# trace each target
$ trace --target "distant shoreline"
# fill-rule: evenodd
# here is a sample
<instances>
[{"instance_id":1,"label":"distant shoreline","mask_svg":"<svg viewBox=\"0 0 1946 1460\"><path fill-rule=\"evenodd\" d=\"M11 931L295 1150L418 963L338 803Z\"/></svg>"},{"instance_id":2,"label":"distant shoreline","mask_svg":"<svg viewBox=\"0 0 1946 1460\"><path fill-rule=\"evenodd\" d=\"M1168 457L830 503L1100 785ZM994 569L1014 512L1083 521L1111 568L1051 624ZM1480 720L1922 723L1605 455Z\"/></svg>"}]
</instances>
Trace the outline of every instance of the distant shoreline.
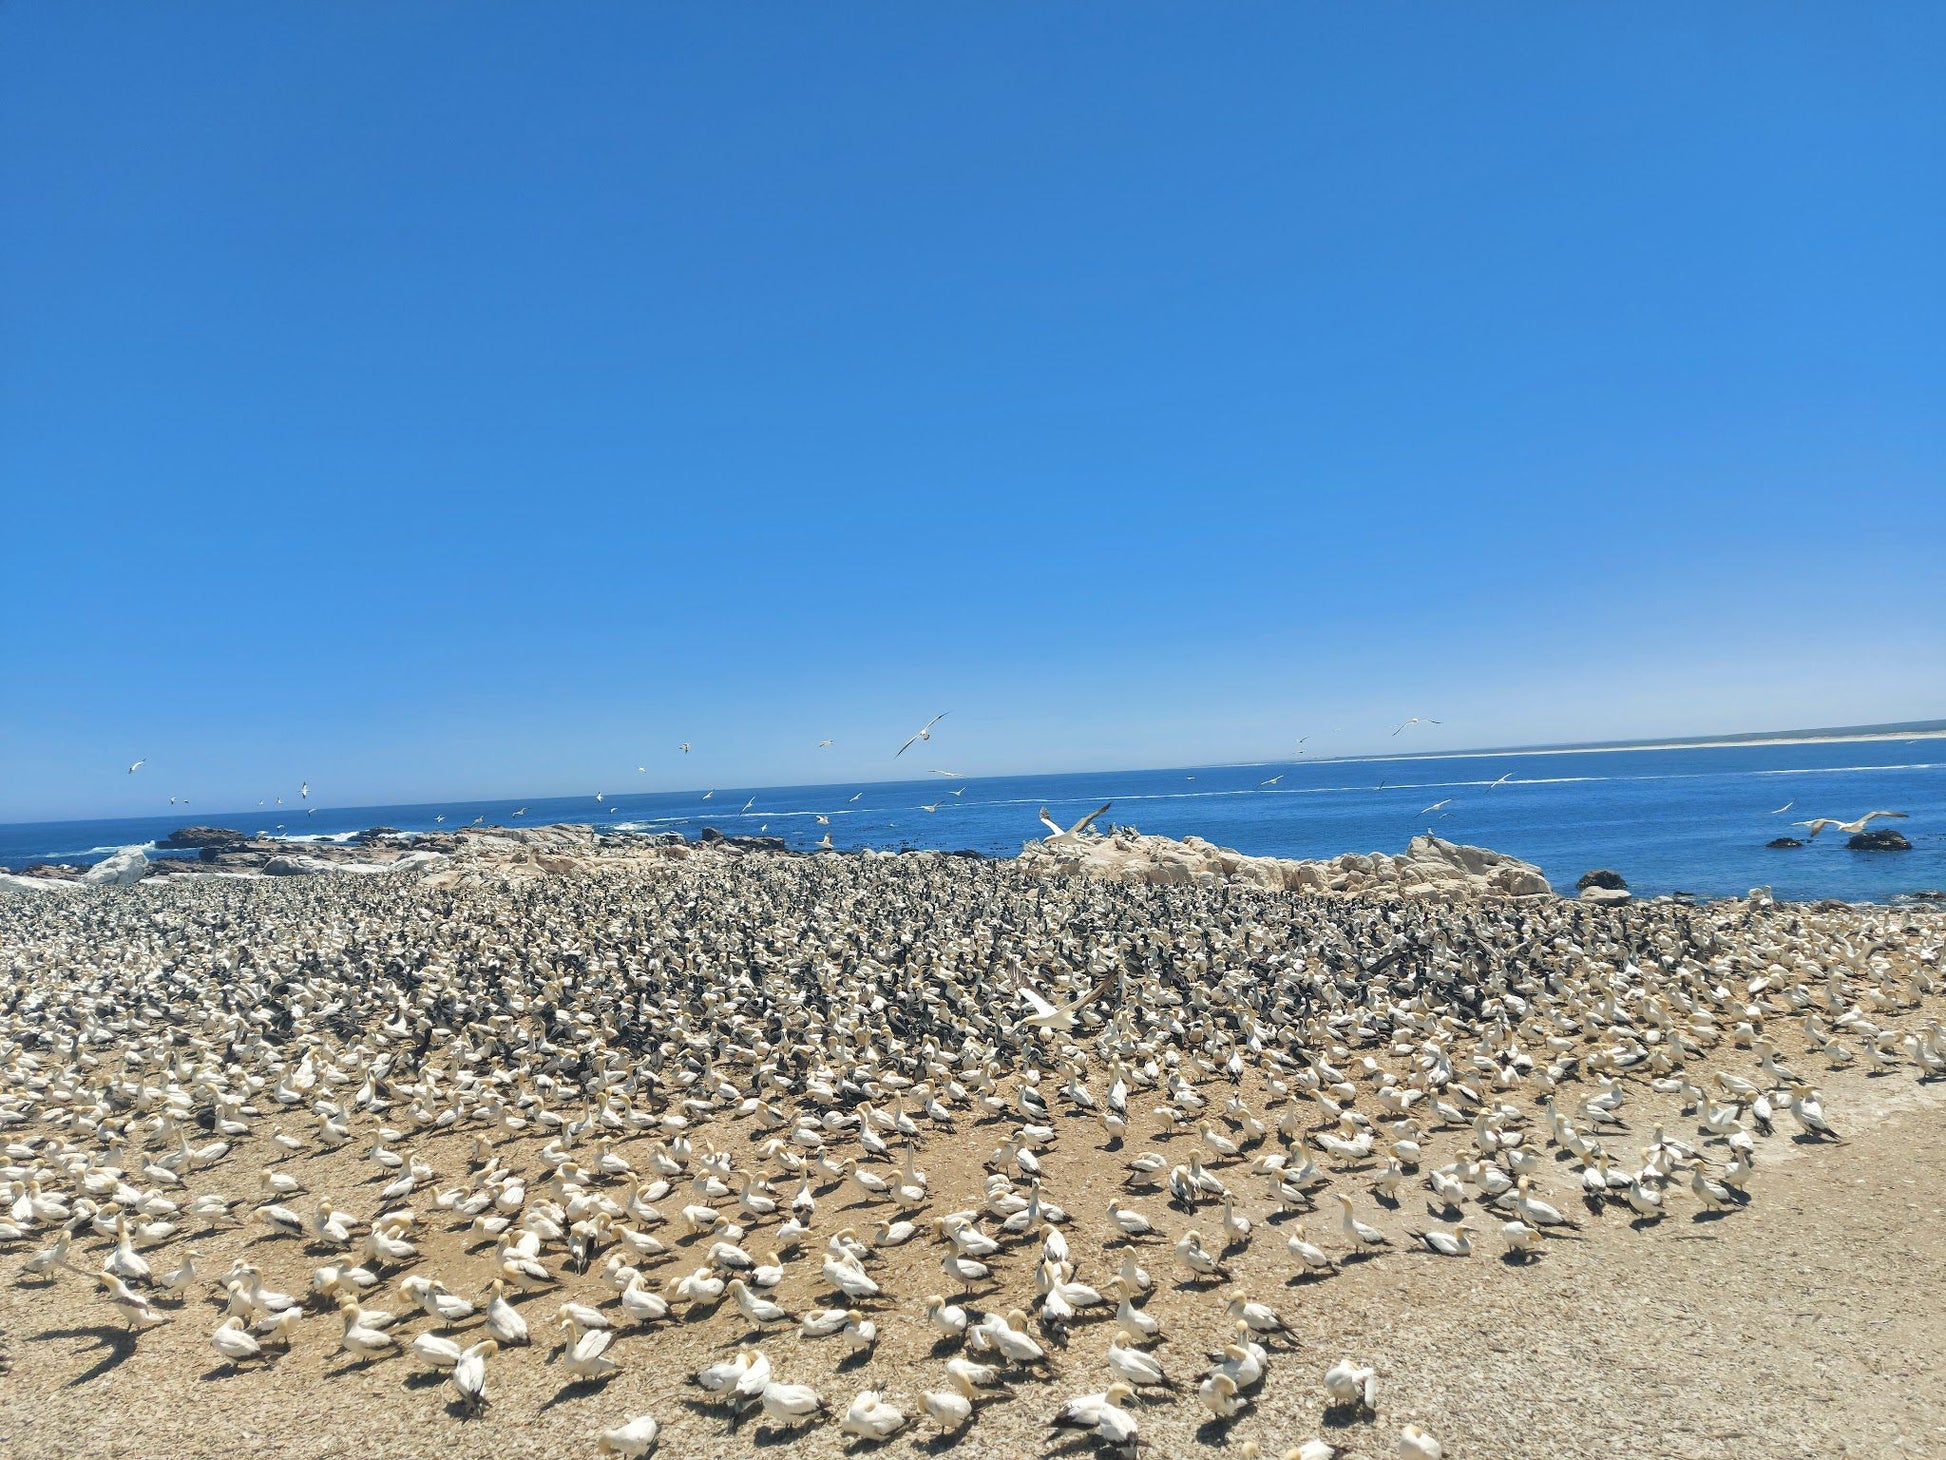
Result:
<instances>
[{"instance_id":1,"label":"distant shoreline","mask_svg":"<svg viewBox=\"0 0 1946 1460\"><path fill-rule=\"evenodd\" d=\"M1660 751L1694 749L1754 747L1946 739L1946 728L1851 733L1835 732L1733 738L1445 751L1430 751L1315 758L1315 763L1359 763L1408 760L1452 759ZM1253 764L1286 764L1281 760Z\"/></svg>"}]
</instances>

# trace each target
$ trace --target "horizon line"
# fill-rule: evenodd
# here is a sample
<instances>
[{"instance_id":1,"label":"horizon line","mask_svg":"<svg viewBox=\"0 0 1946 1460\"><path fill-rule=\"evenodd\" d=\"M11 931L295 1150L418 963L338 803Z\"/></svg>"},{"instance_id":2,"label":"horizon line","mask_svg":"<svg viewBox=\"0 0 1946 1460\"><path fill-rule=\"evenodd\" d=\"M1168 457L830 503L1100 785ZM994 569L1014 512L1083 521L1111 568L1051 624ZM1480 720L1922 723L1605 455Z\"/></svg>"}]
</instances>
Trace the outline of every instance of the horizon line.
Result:
<instances>
[{"instance_id":1,"label":"horizon line","mask_svg":"<svg viewBox=\"0 0 1946 1460\"><path fill-rule=\"evenodd\" d=\"M1351 764L1495 757L1499 756L1645 752L1658 750L1729 748L1946 738L1946 720L1917 721L1681 737L1308 757L1262 760L1233 760L1087 771L1053 770L956 777L963 782L1050 776L1140 774L1177 770L1199 771L1307 764ZM815 786L884 786L924 783L920 777L897 780L834 780L765 785L727 783L706 789L753 792ZM323 807L339 813L395 807L401 809L522 799L517 794ZM165 812L151 815L83 816L34 821L0 822L4 826L57 826L93 821L172 820ZM637 792L617 792L617 796L703 794L686 788ZM253 808L202 812L209 817L242 817L252 815ZM580 792L530 798L541 801L574 799ZM197 824L192 815L180 823L183 827Z\"/></svg>"}]
</instances>

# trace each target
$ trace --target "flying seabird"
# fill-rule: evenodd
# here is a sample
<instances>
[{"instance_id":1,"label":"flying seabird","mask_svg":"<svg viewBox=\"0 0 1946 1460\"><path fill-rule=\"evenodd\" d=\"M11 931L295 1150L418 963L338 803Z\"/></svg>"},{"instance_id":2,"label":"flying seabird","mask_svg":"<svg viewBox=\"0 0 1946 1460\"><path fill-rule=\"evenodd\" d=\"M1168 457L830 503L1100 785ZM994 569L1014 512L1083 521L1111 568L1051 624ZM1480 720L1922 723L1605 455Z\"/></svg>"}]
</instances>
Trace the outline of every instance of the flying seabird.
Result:
<instances>
[{"instance_id":1,"label":"flying seabird","mask_svg":"<svg viewBox=\"0 0 1946 1460\"><path fill-rule=\"evenodd\" d=\"M903 755L914 743L930 740L932 727L951 712L941 712L930 720L912 737L905 742L895 754L895 759Z\"/></svg>"},{"instance_id":2,"label":"flying seabird","mask_svg":"<svg viewBox=\"0 0 1946 1460\"><path fill-rule=\"evenodd\" d=\"M1844 822L1831 818L1820 817L1794 824L1809 828L1809 839L1815 839L1827 826L1849 835L1862 834L1872 820L1880 818L1906 819L1908 812L1880 810L1870 812L1853 821Z\"/></svg>"},{"instance_id":3,"label":"flying seabird","mask_svg":"<svg viewBox=\"0 0 1946 1460\"><path fill-rule=\"evenodd\" d=\"M1103 804L1067 828L1063 828L1051 818L1048 808L1044 806L1039 809L1039 819L1050 833L1046 840L1052 841L1076 837L1112 807L1112 801Z\"/></svg>"}]
</instances>

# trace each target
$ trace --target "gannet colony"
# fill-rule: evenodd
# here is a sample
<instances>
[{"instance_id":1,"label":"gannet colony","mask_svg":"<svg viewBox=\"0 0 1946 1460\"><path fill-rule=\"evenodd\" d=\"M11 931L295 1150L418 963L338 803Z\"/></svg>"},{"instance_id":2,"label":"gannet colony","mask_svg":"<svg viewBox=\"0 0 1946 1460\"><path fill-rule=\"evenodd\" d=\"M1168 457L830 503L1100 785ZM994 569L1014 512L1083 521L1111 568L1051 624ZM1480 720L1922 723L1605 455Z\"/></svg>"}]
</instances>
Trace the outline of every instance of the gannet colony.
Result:
<instances>
[{"instance_id":1,"label":"gannet colony","mask_svg":"<svg viewBox=\"0 0 1946 1460\"><path fill-rule=\"evenodd\" d=\"M786 1442L808 1454L1377 1456L1926 1454L1946 1452L1935 1356L1901 1346L1940 1337L1940 1101L1946 1070L1939 910L1770 902L1591 904L1558 896L1524 863L1422 837L1404 856L1288 864L1122 833L1063 832L1011 862L926 854L798 855L726 840L700 845L557 829L461 836L372 875L167 875L123 885L0 890L0 1292L0 1452L28 1456L727 1456Z\"/></svg>"}]
</instances>

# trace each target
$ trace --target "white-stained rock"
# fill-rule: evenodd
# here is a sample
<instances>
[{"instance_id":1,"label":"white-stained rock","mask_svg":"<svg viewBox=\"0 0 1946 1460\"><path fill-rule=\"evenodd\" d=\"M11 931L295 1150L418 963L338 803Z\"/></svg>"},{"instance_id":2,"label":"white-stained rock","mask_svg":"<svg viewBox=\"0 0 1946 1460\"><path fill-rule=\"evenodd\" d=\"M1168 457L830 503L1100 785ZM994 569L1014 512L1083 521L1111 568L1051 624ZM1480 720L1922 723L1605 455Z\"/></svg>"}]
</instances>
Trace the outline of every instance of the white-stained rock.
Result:
<instances>
[{"instance_id":1,"label":"white-stained rock","mask_svg":"<svg viewBox=\"0 0 1946 1460\"><path fill-rule=\"evenodd\" d=\"M122 848L83 872L81 881L91 885L130 885L140 880L147 872L148 862L143 846L136 845Z\"/></svg>"},{"instance_id":2,"label":"white-stained rock","mask_svg":"<svg viewBox=\"0 0 1946 1460\"><path fill-rule=\"evenodd\" d=\"M0 889L28 893L63 889L72 890L82 885L76 881L65 879L30 877L9 873L0 873Z\"/></svg>"},{"instance_id":3,"label":"white-stained rock","mask_svg":"<svg viewBox=\"0 0 1946 1460\"><path fill-rule=\"evenodd\" d=\"M1413 838L1403 855L1349 853L1328 860L1310 861L1252 856L1190 836L1180 841L1119 829L1108 835L1086 835L1027 843L1019 860L1024 869L1042 875L1079 875L1160 885L1229 884L1290 891L1352 895L1425 897L1443 901L1480 896L1551 897L1552 889L1538 867L1494 851L1447 842L1427 834Z\"/></svg>"}]
</instances>

